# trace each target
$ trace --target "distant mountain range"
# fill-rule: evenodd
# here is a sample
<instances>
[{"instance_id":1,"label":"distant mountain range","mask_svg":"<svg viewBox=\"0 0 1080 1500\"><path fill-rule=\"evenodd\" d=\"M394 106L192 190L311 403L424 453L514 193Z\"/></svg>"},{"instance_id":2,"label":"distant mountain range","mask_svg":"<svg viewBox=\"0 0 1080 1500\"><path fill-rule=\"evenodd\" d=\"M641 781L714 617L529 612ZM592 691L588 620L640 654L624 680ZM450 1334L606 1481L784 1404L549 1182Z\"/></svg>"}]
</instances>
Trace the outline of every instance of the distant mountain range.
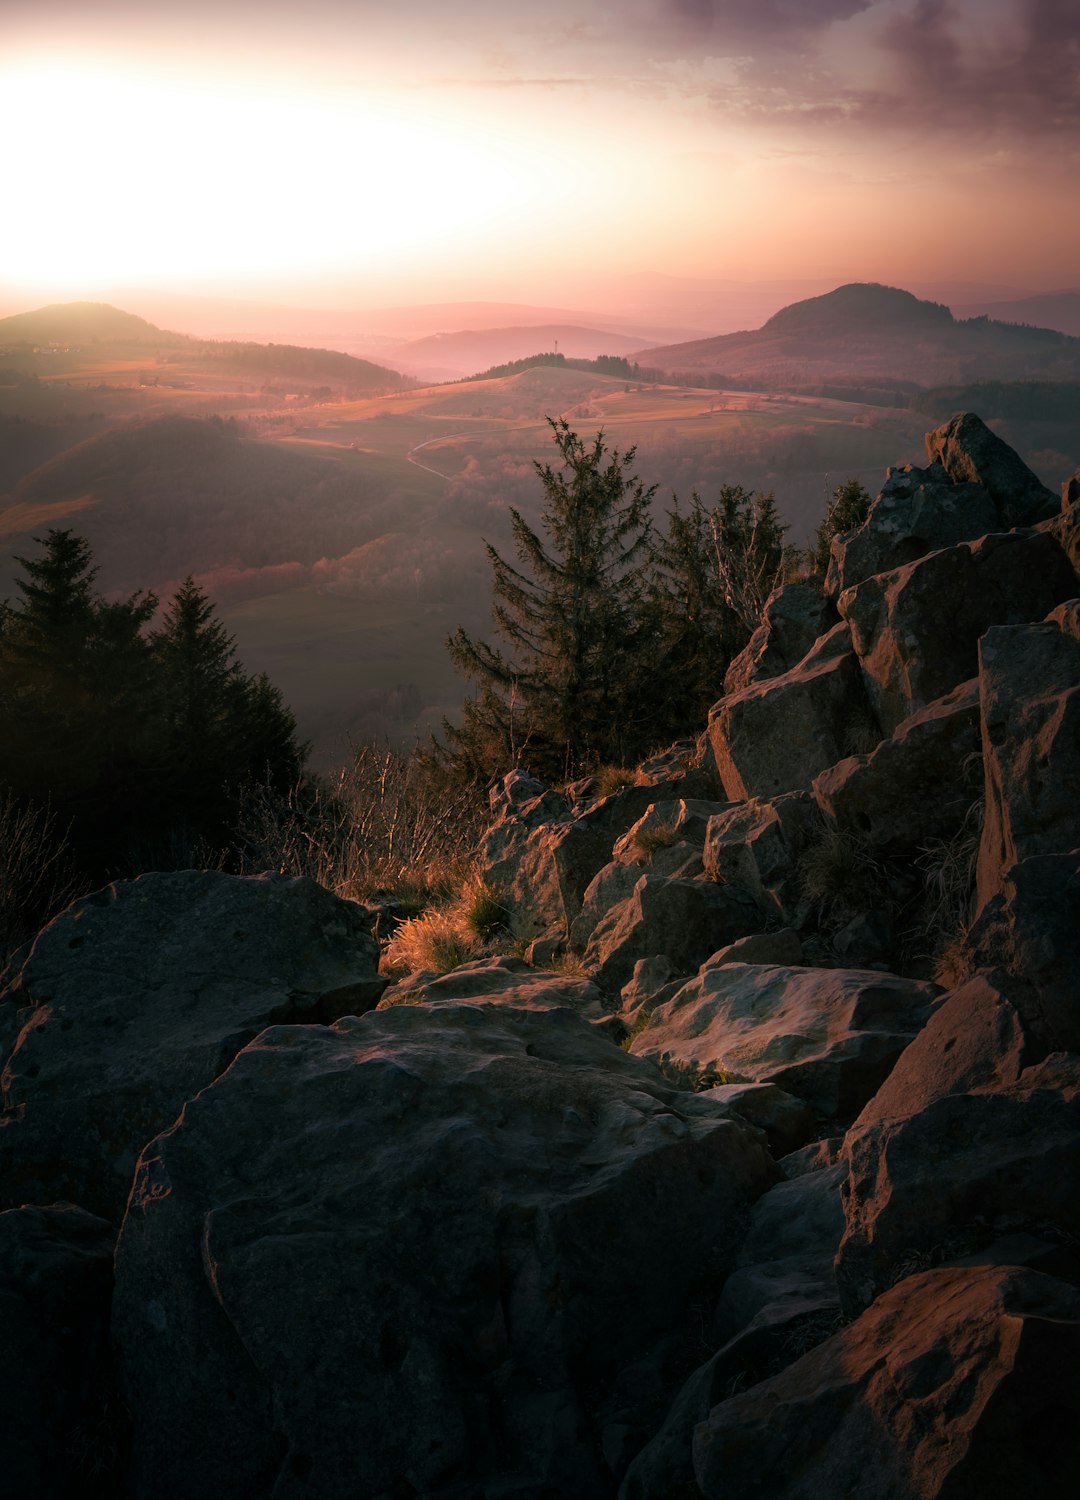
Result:
<instances>
[{"instance_id":1,"label":"distant mountain range","mask_svg":"<svg viewBox=\"0 0 1080 1500\"><path fill-rule=\"evenodd\" d=\"M104 303L76 302L49 306L0 319L0 357L7 363L40 348L84 349L95 354L105 348L138 352L141 358L160 350L171 360L239 368L251 374L313 383L321 381L345 382L353 390L383 389L402 385L401 372L339 351L286 344L200 339L158 328L147 320Z\"/></svg>"},{"instance_id":2,"label":"distant mountain range","mask_svg":"<svg viewBox=\"0 0 1080 1500\"><path fill-rule=\"evenodd\" d=\"M557 323L537 325L466 330L450 333L440 333L385 349L384 356L405 373L429 381L453 380L539 353L558 352L571 359L594 359L601 354L626 356L641 348L641 338L599 329Z\"/></svg>"},{"instance_id":3,"label":"distant mountain range","mask_svg":"<svg viewBox=\"0 0 1080 1500\"><path fill-rule=\"evenodd\" d=\"M837 377L889 379L927 385L985 379L1080 379L1080 340L1054 330L979 317L958 321L947 306L920 299L907 291L871 283L852 283L779 310L759 329L660 347L642 348L634 357L644 366L668 373L792 384Z\"/></svg>"},{"instance_id":4,"label":"distant mountain range","mask_svg":"<svg viewBox=\"0 0 1080 1500\"><path fill-rule=\"evenodd\" d=\"M1080 336L1080 289L1067 289L1061 291L1039 294L1011 300L974 303L954 306L953 310L957 317L964 318L987 316L997 321L1013 322L1054 329L1073 336Z\"/></svg>"}]
</instances>

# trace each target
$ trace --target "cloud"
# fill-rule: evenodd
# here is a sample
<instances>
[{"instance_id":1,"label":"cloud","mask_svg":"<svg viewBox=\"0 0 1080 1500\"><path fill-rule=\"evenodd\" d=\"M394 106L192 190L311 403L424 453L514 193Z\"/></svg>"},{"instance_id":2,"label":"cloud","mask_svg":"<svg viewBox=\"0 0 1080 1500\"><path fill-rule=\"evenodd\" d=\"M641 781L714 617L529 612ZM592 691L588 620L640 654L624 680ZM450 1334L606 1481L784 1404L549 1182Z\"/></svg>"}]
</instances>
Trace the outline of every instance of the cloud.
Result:
<instances>
[{"instance_id":1,"label":"cloud","mask_svg":"<svg viewBox=\"0 0 1080 1500\"><path fill-rule=\"evenodd\" d=\"M732 86L711 91L714 108L750 123L798 127L806 132L859 129L869 137L899 136L957 144L1011 145L1023 149L1036 141L1049 157L1075 156L1080 150L1080 33L1076 20L1076 0L905 0L896 4L877 3L870 11L858 53L827 47L807 51L797 71L776 55L761 54L739 60ZM671 4L706 8L704 0L670 0Z\"/></svg>"},{"instance_id":2,"label":"cloud","mask_svg":"<svg viewBox=\"0 0 1080 1500\"><path fill-rule=\"evenodd\" d=\"M835 22L848 20L870 8L874 0L662 0L658 18L661 24L671 24L676 32L691 33L700 41L723 50L746 47L779 50L803 44L808 37L825 29Z\"/></svg>"}]
</instances>

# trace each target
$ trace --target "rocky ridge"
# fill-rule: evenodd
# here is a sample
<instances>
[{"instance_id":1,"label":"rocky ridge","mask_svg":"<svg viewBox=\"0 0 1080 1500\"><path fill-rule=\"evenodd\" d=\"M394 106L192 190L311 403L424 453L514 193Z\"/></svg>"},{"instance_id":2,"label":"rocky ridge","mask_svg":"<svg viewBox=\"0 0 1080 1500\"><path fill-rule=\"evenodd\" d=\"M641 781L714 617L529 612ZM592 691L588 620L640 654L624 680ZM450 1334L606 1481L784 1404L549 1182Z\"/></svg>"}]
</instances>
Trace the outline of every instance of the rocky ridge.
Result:
<instances>
[{"instance_id":1,"label":"rocky ridge","mask_svg":"<svg viewBox=\"0 0 1080 1500\"><path fill-rule=\"evenodd\" d=\"M1080 740L1080 483L1066 481L1060 505L975 416L966 413L927 437L928 467L893 470L860 531L835 538L828 574L777 591L700 736L639 767L630 786L603 798L587 780L558 792L514 771L495 789L481 863L512 909L520 949L386 987L366 911L303 881L202 872L144 877L80 901L44 930L0 1004L0 1293L13 1346L0 1456L10 1495L347 1500L820 1500L954 1500L1073 1493L1080 1394Z\"/></svg>"}]
</instances>

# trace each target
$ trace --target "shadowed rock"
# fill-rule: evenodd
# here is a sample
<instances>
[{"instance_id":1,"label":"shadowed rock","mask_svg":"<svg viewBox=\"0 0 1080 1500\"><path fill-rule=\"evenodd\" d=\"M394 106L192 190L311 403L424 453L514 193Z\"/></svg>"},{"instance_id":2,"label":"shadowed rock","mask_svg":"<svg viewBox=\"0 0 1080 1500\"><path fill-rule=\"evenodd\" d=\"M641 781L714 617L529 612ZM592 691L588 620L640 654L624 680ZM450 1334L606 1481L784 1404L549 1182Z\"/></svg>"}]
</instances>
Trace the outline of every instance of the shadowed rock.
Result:
<instances>
[{"instance_id":1,"label":"shadowed rock","mask_svg":"<svg viewBox=\"0 0 1080 1500\"><path fill-rule=\"evenodd\" d=\"M718 1405L695 1431L694 1475L705 1500L822 1500L857 1495L860 1500L948 1500L979 1496L1001 1500L1033 1492L1049 1500L1066 1500L1075 1489L1075 1429L1080 1416L1080 1291L1053 1278L1009 1266L927 1271L896 1286L852 1324L775 1377Z\"/></svg>"},{"instance_id":2,"label":"shadowed rock","mask_svg":"<svg viewBox=\"0 0 1080 1500\"><path fill-rule=\"evenodd\" d=\"M141 1159L118 1250L113 1328L136 1429L130 1493L177 1500L204 1493L239 1500L306 1493L324 1500L366 1500L397 1493L545 1493L590 1500L614 1494L615 1478L601 1454L663 1414L651 1349L701 1334L687 1311L731 1264L741 1215L776 1175L761 1137L710 1102L673 1091L651 1067L611 1046L567 1011L525 1012L489 1005L392 1008L325 1028L274 1027L252 1043ZM635 1386L622 1373L643 1359L651 1373Z\"/></svg>"},{"instance_id":3,"label":"shadowed rock","mask_svg":"<svg viewBox=\"0 0 1080 1500\"><path fill-rule=\"evenodd\" d=\"M1059 510L1058 498L1043 485L1013 449L988 428L975 413L960 413L925 437L928 459L942 465L951 481L958 485L970 482L983 486L992 500L1003 528L1030 526L1051 516Z\"/></svg>"},{"instance_id":4,"label":"shadowed rock","mask_svg":"<svg viewBox=\"0 0 1080 1500\"><path fill-rule=\"evenodd\" d=\"M375 1006L387 982L376 974L377 951L364 910L309 881L270 874L251 879L189 870L121 882L77 902L40 933L14 987L24 1025L2 1075L4 1111L0 1119L0 1200L8 1205L66 1197L118 1221L126 1199L136 1158L143 1145L173 1121L186 1100L212 1081L260 1030L276 1022L328 1021Z\"/></svg>"}]
</instances>

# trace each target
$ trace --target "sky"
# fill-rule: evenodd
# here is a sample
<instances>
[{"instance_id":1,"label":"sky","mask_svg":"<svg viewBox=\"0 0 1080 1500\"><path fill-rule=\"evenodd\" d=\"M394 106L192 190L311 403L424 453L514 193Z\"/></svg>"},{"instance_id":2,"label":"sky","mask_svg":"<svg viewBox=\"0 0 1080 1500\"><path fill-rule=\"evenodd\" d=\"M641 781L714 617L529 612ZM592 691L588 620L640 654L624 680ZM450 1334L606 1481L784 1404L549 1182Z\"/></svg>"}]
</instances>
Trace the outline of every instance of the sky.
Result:
<instances>
[{"instance_id":1,"label":"sky","mask_svg":"<svg viewBox=\"0 0 1080 1500\"><path fill-rule=\"evenodd\" d=\"M455 297L541 299L571 306L640 277L978 283L1026 292L1080 286L1080 0L623 0L618 4L480 0L251 0L0 0L0 139L4 139L8 222L0 238L0 302L28 306L130 286L276 299L310 307Z\"/></svg>"}]
</instances>

